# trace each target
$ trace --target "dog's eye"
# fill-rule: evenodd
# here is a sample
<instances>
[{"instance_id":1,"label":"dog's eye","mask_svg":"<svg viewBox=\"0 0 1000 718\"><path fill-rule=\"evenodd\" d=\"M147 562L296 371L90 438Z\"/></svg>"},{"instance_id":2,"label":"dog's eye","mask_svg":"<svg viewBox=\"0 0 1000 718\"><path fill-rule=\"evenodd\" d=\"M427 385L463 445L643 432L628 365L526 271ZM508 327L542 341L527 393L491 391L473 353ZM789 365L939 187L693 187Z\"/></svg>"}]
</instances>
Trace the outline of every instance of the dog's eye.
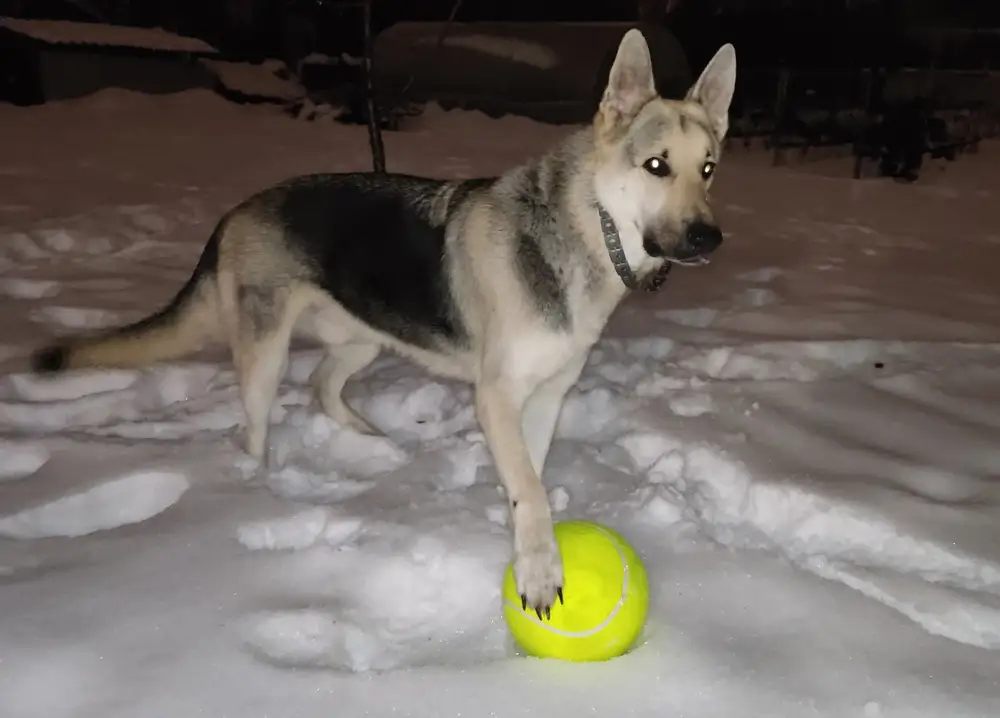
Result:
<instances>
[{"instance_id":1,"label":"dog's eye","mask_svg":"<svg viewBox=\"0 0 1000 718\"><path fill-rule=\"evenodd\" d=\"M716 165L717 164L711 161L707 161L703 166L701 172L703 178L706 182L711 178L714 172Z\"/></svg>"},{"instance_id":2,"label":"dog's eye","mask_svg":"<svg viewBox=\"0 0 1000 718\"><path fill-rule=\"evenodd\" d=\"M649 173L657 177L667 177L672 173L669 164L661 157L651 157L644 162L643 167Z\"/></svg>"}]
</instances>

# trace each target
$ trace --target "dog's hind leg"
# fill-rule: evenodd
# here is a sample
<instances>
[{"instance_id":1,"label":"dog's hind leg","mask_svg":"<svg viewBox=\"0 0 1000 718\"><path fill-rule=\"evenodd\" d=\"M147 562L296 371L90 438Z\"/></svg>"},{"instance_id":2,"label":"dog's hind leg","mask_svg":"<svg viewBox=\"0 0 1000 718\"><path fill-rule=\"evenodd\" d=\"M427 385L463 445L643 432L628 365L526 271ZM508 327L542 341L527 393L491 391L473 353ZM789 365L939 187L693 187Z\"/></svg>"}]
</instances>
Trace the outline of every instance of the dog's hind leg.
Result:
<instances>
[{"instance_id":1,"label":"dog's hind leg","mask_svg":"<svg viewBox=\"0 0 1000 718\"><path fill-rule=\"evenodd\" d=\"M342 396L344 386L350 378L371 364L381 351L377 344L363 343L348 343L328 346L326 355L317 367L311 378L324 413L343 426L348 426L361 433L378 435L382 433L370 424L346 404Z\"/></svg>"},{"instance_id":2,"label":"dog's hind leg","mask_svg":"<svg viewBox=\"0 0 1000 718\"><path fill-rule=\"evenodd\" d=\"M569 390L576 382L587 360L588 354L585 352L570 361L555 375L536 388L525 403L522 415L522 430L534 470L541 477L544 464L549 451L565 396Z\"/></svg>"},{"instance_id":3,"label":"dog's hind leg","mask_svg":"<svg viewBox=\"0 0 1000 718\"><path fill-rule=\"evenodd\" d=\"M294 293L288 289L243 285L237 289L238 324L233 352L246 419L246 451L261 463L266 462L270 409L275 400L280 382L287 368L288 352L294 324L303 307L301 301L294 301Z\"/></svg>"}]
</instances>

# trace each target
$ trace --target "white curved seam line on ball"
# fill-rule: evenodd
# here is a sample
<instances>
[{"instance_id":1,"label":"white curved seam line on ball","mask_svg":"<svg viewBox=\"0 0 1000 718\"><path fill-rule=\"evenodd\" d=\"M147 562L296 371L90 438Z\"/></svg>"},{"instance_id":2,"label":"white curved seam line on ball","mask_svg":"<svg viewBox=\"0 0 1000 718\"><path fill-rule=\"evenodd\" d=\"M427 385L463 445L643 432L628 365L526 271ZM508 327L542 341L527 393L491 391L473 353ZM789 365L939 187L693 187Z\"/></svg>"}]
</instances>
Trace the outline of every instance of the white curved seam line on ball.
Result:
<instances>
[{"instance_id":1,"label":"white curved seam line on ball","mask_svg":"<svg viewBox=\"0 0 1000 718\"><path fill-rule=\"evenodd\" d=\"M522 609L519 605L508 599L504 599L508 604L516 609L529 620L551 632L564 637L575 638L586 638L603 630L615 617L624 604L627 593L629 581L629 565L618 541L609 533L603 529L599 528L611 541L619 555L623 568L623 578L621 594L616 604L602 622L593 628L580 632L573 632L556 628L539 619L531 613Z\"/></svg>"}]
</instances>

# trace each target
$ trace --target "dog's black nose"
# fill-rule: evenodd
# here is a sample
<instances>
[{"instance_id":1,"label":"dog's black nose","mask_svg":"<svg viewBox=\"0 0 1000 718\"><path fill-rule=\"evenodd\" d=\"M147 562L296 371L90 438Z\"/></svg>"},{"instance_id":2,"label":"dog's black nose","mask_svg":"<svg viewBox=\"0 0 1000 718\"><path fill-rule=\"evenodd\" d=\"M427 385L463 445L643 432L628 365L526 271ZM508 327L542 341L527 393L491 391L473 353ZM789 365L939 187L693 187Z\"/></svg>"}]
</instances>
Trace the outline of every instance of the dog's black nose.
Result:
<instances>
[{"instance_id":1,"label":"dog's black nose","mask_svg":"<svg viewBox=\"0 0 1000 718\"><path fill-rule=\"evenodd\" d=\"M685 243L693 250L698 253L702 254L710 252L716 249L723 242L723 237L719 228L704 222L698 221L690 224L687 228L685 235Z\"/></svg>"}]
</instances>

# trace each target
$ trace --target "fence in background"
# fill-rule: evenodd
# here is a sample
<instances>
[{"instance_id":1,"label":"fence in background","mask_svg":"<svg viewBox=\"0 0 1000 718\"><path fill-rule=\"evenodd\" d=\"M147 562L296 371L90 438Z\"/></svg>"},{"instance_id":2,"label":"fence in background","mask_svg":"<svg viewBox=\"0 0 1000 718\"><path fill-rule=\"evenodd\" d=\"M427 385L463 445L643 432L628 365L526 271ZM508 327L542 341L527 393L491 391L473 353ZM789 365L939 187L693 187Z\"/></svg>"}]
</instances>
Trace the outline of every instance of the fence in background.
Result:
<instances>
[{"instance_id":1,"label":"fence in background","mask_svg":"<svg viewBox=\"0 0 1000 718\"><path fill-rule=\"evenodd\" d=\"M863 160L879 158L891 134L915 122L925 122L928 154L953 158L965 151L976 151L980 140L997 136L1000 127L1000 72L906 68L888 71L882 69L830 70L787 68L741 68L732 110L731 140L748 146L759 137L772 152L774 164L781 164L791 149L806 155L811 148L849 146L855 158L854 177L861 177Z\"/></svg>"}]
</instances>

